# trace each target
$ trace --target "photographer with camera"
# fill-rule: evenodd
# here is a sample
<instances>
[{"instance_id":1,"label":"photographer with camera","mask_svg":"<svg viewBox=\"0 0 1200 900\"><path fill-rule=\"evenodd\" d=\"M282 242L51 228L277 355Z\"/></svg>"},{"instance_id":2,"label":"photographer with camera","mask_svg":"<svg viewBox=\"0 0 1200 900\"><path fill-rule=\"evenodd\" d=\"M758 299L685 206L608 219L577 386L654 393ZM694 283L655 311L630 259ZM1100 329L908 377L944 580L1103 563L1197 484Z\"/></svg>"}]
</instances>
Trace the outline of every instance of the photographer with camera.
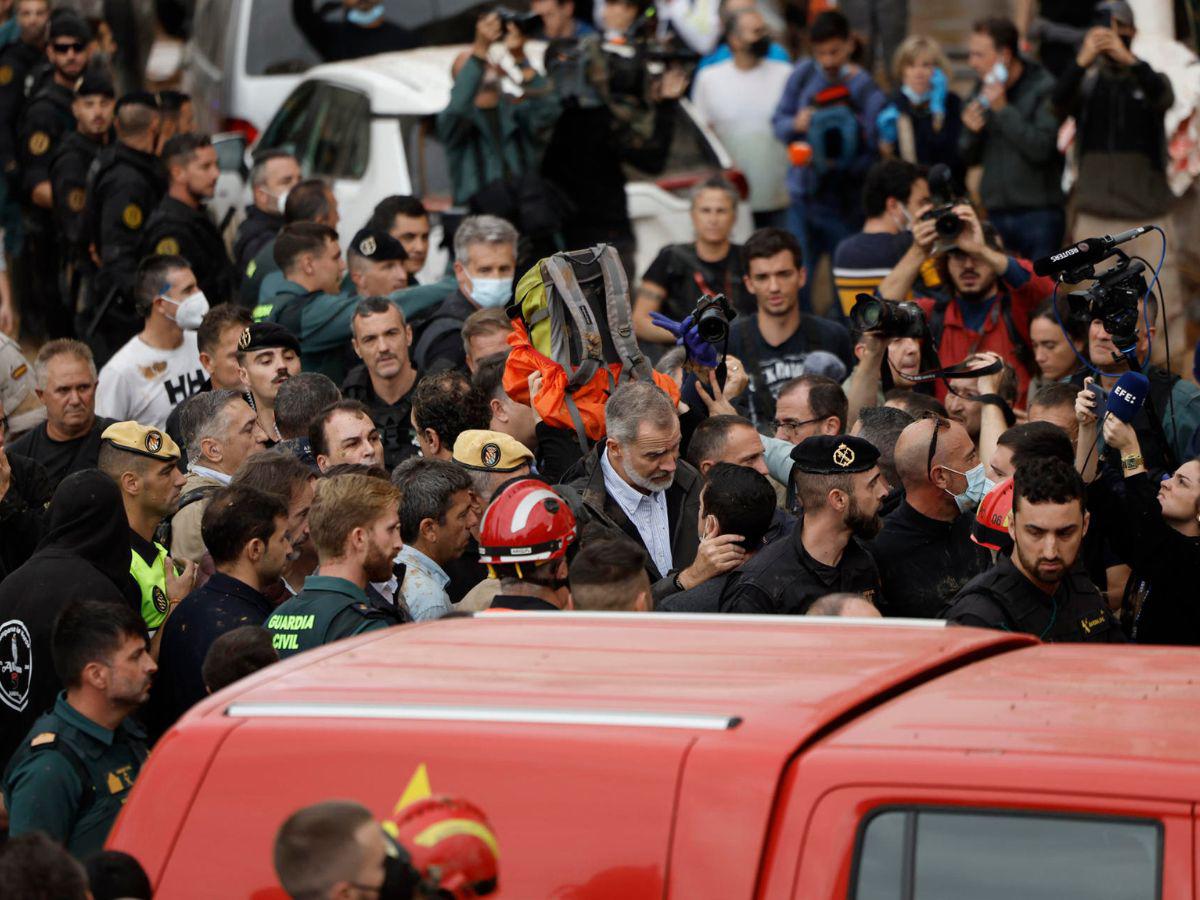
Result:
<instances>
[{"instance_id":1,"label":"photographer with camera","mask_svg":"<svg viewBox=\"0 0 1200 900\"><path fill-rule=\"evenodd\" d=\"M1169 245L1173 236L1169 217L1175 199L1166 178L1167 153L1164 117L1175 99L1169 79L1133 54L1130 48L1136 35L1132 11L1125 0L1111 0L1097 7L1097 25L1089 31L1075 58L1068 64L1053 94L1054 107L1060 118L1075 117L1078 170L1075 193L1076 217L1073 231L1077 235L1115 234L1150 221L1163 225ZM1170 247L1158 279L1166 306L1166 322L1172 335L1179 335L1171 368L1181 372L1186 351L1184 300L1175 256ZM1158 234L1146 234L1124 248L1130 256L1140 255L1156 265L1163 245Z\"/></svg>"},{"instance_id":2,"label":"photographer with camera","mask_svg":"<svg viewBox=\"0 0 1200 900\"><path fill-rule=\"evenodd\" d=\"M933 388L909 379L923 370L936 369L938 365L936 353L924 315L917 305L909 301L898 304L873 299L880 312L888 313L881 322L862 322L862 313L867 309L856 305L850 318L857 335L854 351L857 361L851 374L843 385L848 401L848 421L853 422L862 409L883 405L887 393L897 390L919 390L932 396Z\"/></svg>"},{"instance_id":3,"label":"photographer with camera","mask_svg":"<svg viewBox=\"0 0 1200 900\"><path fill-rule=\"evenodd\" d=\"M1039 64L1018 54L1018 30L1008 18L992 17L975 23L968 41L968 62L980 79L962 115L964 128L959 145L967 166L983 165L983 173L979 191L990 220L1004 238L1004 243L1029 259L1040 258L1058 249L1065 228L1064 201L1061 185L1062 158L1057 149L1058 121L1049 102L1055 86L1054 78Z\"/></svg>"},{"instance_id":4,"label":"photographer with camera","mask_svg":"<svg viewBox=\"0 0 1200 900\"><path fill-rule=\"evenodd\" d=\"M1148 389L1130 424L1136 433L1145 468L1155 477L1174 470L1194 454L1194 444L1200 434L1200 387L1152 364L1140 369L1148 380ZM1130 371L1130 361L1117 347L1126 342L1116 340L1099 317L1090 322L1088 334L1088 359L1100 373L1098 384L1106 396L1112 392L1122 375ZM1082 388L1076 403L1076 416L1080 423L1078 443L1081 454L1087 452L1097 441L1097 417L1104 414L1104 405L1087 386L1098 380L1082 371L1072 380ZM1157 300L1152 294L1146 301L1145 316L1150 322L1147 330L1139 307L1135 336L1137 359L1145 360L1151 343L1157 336L1156 321L1159 313ZM1119 452L1101 440L1096 452L1115 474L1123 471L1123 461ZM1092 314L1103 312L1092 305Z\"/></svg>"},{"instance_id":5,"label":"photographer with camera","mask_svg":"<svg viewBox=\"0 0 1200 900\"><path fill-rule=\"evenodd\" d=\"M437 116L437 137L445 146L455 205L464 206L483 199L481 192L496 193L503 183L515 186L528 174L536 172L548 135L559 114L559 103L546 78L534 69L525 54L526 35L514 20L505 21L500 10L484 14L476 24L474 42L470 51L458 55L453 65L454 82L447 108ZM488 57L490 48L501 41L521 73L522 97L514 98L501 89L502 69Z\"/></svg>"},{"instance_id":6,"label":"photographer with camera","mask_svg":"<svg viewBox=\"0 0 1200 900\"><path fill-rule=\"evenodd\" d=\"M1030 347L1029 321L1034 309L1055 289L1050 277L1034 275L1030 261L1007 255L994 228L981 224L972 206L962 203L935 219L923 218L913 224L913 245L881 284L878 292L881 298L900 301L907 297L922 267L938 246L939 226L943 237L948 229L947 216L958 219L960 230L952 245L935 258L942 287L937 293L915 300L928 319L943 368L955 365L974 353L985 350L995 352L1014 366L1019 380L1015 406L1023 409L1027 390L1035 365ZM936 393L939 400L946 399L946 384L938 382Z\"/></svg>"},{"instance_id":7,"label":"photographer with camera","mask_svg":"<svg viewBox=\"0 0 1200 900\"><path fill-rule=\"evenodd\" d=\"M611 0L603 5L606 39L594 34L572 42L555 42L546 52L546 70L562 109L540 168L544 177L562 191L569 203L563 214L562 235L568 247L584 247L606 242L617 248L628 277L633 280L635 239L626 199L626 164L651 175L664 171L679 111L677 100L687 91L688 77L677 54L652 62L652 48L637 35L642 4L636 0Z\"/></svg>"}]
</instances>

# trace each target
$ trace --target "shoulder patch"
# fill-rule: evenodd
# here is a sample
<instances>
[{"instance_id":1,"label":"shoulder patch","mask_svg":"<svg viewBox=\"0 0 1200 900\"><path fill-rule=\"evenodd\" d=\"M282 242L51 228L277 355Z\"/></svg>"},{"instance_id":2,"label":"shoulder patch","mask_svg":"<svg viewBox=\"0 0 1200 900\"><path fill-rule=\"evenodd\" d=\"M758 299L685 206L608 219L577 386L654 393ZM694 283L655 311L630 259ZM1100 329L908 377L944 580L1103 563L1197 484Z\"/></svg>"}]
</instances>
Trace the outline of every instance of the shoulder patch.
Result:
<instances>
[{"instance_id":1,"label":"shoulder patch","mask_svg":"<svg viewBox=\"0 0 1200 900\"><path fill-rule=\"evenodd\" d=\"M143 212L137 204L129 203L125 208L122 214L122 222L128 228L134 230L139 229L143 222Z\"/></svg>"},{"instance_id":2,"label":"shoulder patch","mask_svg":"<svg viewBox=\"0 0 1200 900\"><path fill-rule=\"evenodd\" d=\"M84 188L75 188L68 193L67 200L67 204L70 211L77 213L83 211L86 201L86 193Z\"/></svg>"},{"instance_id":3,"label":"shoulder patch","mask_svg":"<svg viewBox=\"0 0 1200 900\"><path fill-rule=\"evenodd\" d=\"M10 376L12 380L19 380L27 374L28 370L27 364L22 363L13 369Z\"/></svg>"},{"instance_id":4,"label":"shoulder patch","mask_svg":"<svg viewBox=\"0 0 1200 900\"><path fill-rule=\"evenodd\" d=\"M155 253L159 255L178 255L180 251L180 246L178 241L172 237L167 237L160 240L155 247Z\"/></svg>"},{"instance_id":5,"label":"shoulder patch","mask_svg":"<svg viewBox=\"0 0 1200 900\"><path fill-rule=\"evenodd\" d=\"M14 73L12 67L9 65L0 66L0 86L9 84L13 81Z\"/></svg>"},{"instance_id":6,"label":"shoulder patch","mask_svg":"<svg viewBox=\"0 0 1200 900\"><path fill-rule=\"evenodd\" d=\"M43 131L37 131L31 135L28 142L28 146L30 153L36 156L41 156L49 149L51 141L49 135Z\"/></svg>"},{"instance_id":7,"label":"shoulder patch","mask_svg":"<svg viewBox=\"0 0 1200 900\"><path fill-rule=\"evenodd\" d=\"M50 732L43 732L34 737L30 743L30 747L35 747L53 744L57 739L56 733Z\"/></svg>"},{"instance_id":8,"label":"shoulder patch","mask_svg":"<svg viewBox=\"0 0 1200 900\"><path fill-rule=\"evenodd\" d=\"M247 266L245 272L246 278L252 278L257 270L257 265L256 261L252 260Z\"/></svg>"}]
</instances>

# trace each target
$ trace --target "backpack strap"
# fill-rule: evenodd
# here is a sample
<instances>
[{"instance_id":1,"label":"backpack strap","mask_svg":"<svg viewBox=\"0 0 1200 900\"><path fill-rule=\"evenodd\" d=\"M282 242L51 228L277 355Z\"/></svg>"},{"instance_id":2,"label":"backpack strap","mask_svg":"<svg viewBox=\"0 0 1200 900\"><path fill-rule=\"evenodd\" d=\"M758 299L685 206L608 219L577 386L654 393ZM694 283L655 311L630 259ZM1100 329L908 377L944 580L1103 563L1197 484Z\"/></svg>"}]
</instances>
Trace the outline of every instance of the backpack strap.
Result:
<instances>
[{"instance_id":1,"label":"backpack strap","mask_svg":"<svg viewBox=\"0 0 1200 900\"><path fill-rule=\"evenodd\" d=\"M590 381L604 364L602 339L593 313L583 294L571 264L559 254L555 254L541 261L543 281L549 280L571 318L580 337L580 363L572 373L570 348L565 345L570 339L569 329L562 327L551 327L551 354L553 359L561 364L568 375L567 392L571 393ZM547 298L548 307L553 301ZM551 316L553 322L554 314L552 309Z\"/></svg>"},{"instance_id":2,"label":"backpack strap","mask_svg":"<svg viewBox=\"0 0 1200 900\"><path fill-rule=\"evenodd\" d=\"M611 337L622 364L621 379L632 378L636 380L651 381L653 377L651 367L638 345L633 331L632 316L627 279L616 247L602 243L594 248L599 263L604 284L608 322Z\"/></svg>"}]
</instances>

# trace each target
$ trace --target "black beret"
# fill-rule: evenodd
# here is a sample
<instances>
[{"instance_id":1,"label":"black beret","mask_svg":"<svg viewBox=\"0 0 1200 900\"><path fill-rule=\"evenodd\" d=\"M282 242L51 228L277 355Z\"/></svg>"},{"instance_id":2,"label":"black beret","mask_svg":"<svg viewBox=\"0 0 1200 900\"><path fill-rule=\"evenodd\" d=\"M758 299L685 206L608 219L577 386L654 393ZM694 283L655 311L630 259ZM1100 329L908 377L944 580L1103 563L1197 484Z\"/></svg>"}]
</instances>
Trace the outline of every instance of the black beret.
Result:
<instances>
[{"instance_id":1,"label":"black beret","mask_svg":"<svg viewBox=\"0 0 1200 900\"><path fill-rule=\"evenodd\" d=\"M86 44L93 40L93 32L87 23L76 14L64 12L63 14L52 16L49 31L49 37L51 41L61 37L69 37L74 38Z\"/></svg>"},{"instance_id":2,"label":"black beret","mask_svg":"<svg viewBox=\"0 0 1200 900\"><path fill-rule=\"evenodd\" d=\"M847 435L814 435L794 447L790 454L796 472L821 475L862 473L876 465L880 454L876 447L863 438Z\"/></svg>"},{"instance_id":3,"label":"black beret","mask_svg":"<svg viewBox=\"0 0 1200 900\"><path fill-rule=\"evenodd\" d=\"M103 71L88 69L76 84L75 93L76 97L102 95L111 98L115 98L115 91L113 83L110 77Z\"/></svg>"},{"instance_id":4,"label":"black beret","mask_svg":"<svg viewBox=\"0 0 1200 900\"><path fill-rule=\"evenodd\" d=\"M251 325L244 330L238 342L238 351L242 353L268 348L289 348L299 355L300 351L299 341L288 329L274 322L259 322Z\"/></svg>"},{"instance_id":5,"label":"black beret","mask_svg":"<svg viewBox=\"0 0 1200 900\"><path fill-rule=\"evenodd\" d=\"M386 232L372 229L364 228L355 235L350 245L350 252L376 262L395 260L407 260L407 255L401 243Z\"/></svg>"}]
</instances>

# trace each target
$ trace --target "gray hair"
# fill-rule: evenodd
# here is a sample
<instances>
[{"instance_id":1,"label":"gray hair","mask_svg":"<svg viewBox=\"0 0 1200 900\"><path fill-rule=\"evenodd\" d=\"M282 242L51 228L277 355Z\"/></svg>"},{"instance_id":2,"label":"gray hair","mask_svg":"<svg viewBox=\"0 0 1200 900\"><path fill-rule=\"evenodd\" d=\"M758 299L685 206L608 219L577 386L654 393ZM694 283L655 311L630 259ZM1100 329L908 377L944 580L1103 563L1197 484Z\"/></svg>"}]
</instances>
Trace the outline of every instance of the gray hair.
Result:
<instances>
[{"instance_id":1,"label":"gray hair","mask_svg":"<svg viewBox=\"0 0 1200 900\"><path fill-rule=\"evenodd\" d=\"M495 245L500 244L510 245L515 253L519 235L514 226L504 219L493 215L476 215L464 218L454 233L454 249L455 259L465 265L467 260L470 246L482 243Z\"/></svg>"},{"instance_id":2,"label":"gray hair","mask_svg":"<svg viewBox=\"0 0 1200 900\"><path fill-rule=\"evenodd\" d=\"M46 372L50 361L59 356L70 355L87 363L93 379L97 378L97 370L91 349L83 342L69 338L60 338L48 342L41 347L35 359L34 370L38 386L42 389L46 389Z\"/></svg>"},{"instance_id":3,"label":"gray hair","mask_svg":"<svg viewBox=\"0 0 1200 900\"><path fill-rule=\"evenodd\" d=\"M467 471L455 463L447 460L419 457L412 457L400 463L392 473L392 484L402 492L399 510L401 537L407 544L419 538L421 522L425 519L432 519L442 524L450 506L453 495L463 490L473 490L474 483Z\"/></svg>"},{"instance_id":4,"label":"gray hair","mask_svg":"<svg viewBox=\"0 0 1200 900\"><path fill-rule=\"evenodd\" d=\"M234 390L221 389L194 395L180 413L180 424L189 463L195 463L202 458L201 444L205 439L226 440L231 423L230 404L237 399L245 402L242 394Z\"/></svg>"},{"instance_id":5,"label":"gray hair","mask_svg":"<svg viewBox=\"0 0 1200 900\"><path fill-rule=\"evenodd\" d=\"M341 399L341 393L336 384L325 374L314 372L302 372L285 380L279 387L274 406L276 426L284 440L307 436L311 422L325 408Z\"/></svg>"},{"instance_id":6,"label":"gray hair","mask_svg":"<svg viewBox=\"0 0 1200 900\"><path fill-rule=\"evenodd\" d=\"M654 383L643 381L634 381L619 387L609 398L605 405L605 416L607 436L621 445L629 445L637 440L640 425L644 423L660 428L667 428L677 420L675 408L667 394Z\"/></svg>"},{"instance_id":7,"label":"gray hair","mask_svg":"<svg viewBox=\"0 0 1200 900\"><path fill-rule=\"evenodd\" d=\"M292 153L281 150L269 150L256 157L250 171L249 178L252 188L262 187L265 183L267 165L273 160L286 158L297 159Z\"/></svg>"},{"instance_id":8,"label":"gray hair","mask_svg":"<svg viewBox=\"0 0 1200 900\"><path fill-rule=\"evenodd\" d=\"M687 349L681 346L677 346L668 349L654 366L655 371L670 376L674 374L675 370L680 368L685 364L687 357Z\"/></svg>"},{"instance_id":9,"label":"gray hair","mask_svg":"<svg viewBox=\"0 0 1200 900\"><path fill-rule=\"evenodd\" d=\"M709 190L718 190L723 192L729 197L733 209L736 210L741 199L739 192L726 178L719 174L715 174L696 185L690 190L689 207L694 207L702 192Z\"/></svg>"}]
</instances>

